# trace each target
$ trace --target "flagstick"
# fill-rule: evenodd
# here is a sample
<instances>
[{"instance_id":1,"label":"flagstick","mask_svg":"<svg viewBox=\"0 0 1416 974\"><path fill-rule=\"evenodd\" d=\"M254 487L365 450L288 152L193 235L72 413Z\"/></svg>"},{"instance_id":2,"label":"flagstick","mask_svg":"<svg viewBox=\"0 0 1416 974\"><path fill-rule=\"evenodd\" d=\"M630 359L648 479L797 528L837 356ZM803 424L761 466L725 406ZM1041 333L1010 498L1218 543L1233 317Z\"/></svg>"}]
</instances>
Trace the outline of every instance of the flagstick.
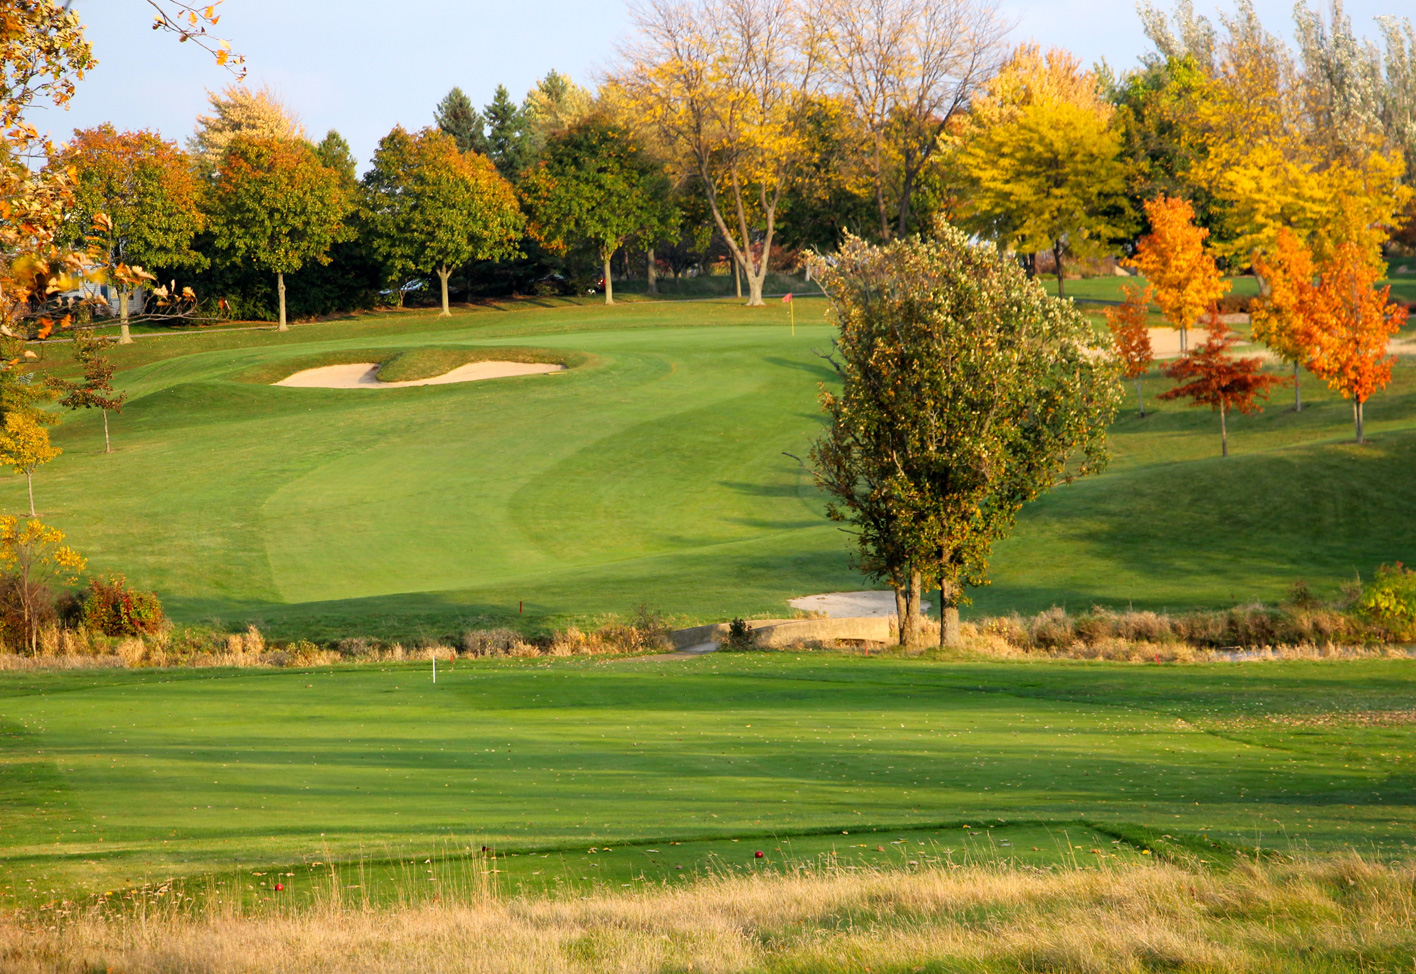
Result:
<instances>
[{"instance_id":1,"label":"flagstick","mask_svg":"<svg viewBox=\"0 0 1416 974\"><path fill-rule=\"evenodd\" d=\"M432 652L432 681L435 685L437 681L436 651Z\"/></svg>"},{"instance_id":2,"label":"flagstick","mask_svg":"<svg viewBox=\"0 0 1416 974\"><path fill-rule=\"evenodd\" d=\"M791 333L794 338L795 331L794 302L795 301L789 303L791 324Z\"/></svg>"}]
</instances>

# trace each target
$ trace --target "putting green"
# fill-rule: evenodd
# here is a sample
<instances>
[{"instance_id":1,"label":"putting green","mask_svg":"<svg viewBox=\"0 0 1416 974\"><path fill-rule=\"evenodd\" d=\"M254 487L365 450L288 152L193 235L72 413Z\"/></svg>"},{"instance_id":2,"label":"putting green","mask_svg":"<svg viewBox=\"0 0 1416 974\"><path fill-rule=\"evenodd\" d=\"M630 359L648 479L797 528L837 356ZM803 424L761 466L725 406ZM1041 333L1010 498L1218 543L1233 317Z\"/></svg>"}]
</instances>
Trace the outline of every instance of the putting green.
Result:
<instances>
[{"instance_id":1,"label":"putting green","mask_svg":"<svg viewBox=\"0 0 1416 974\"><path fill-rule=\"evenodd\" d=\"M113 353L129 403L112 422L116 453L103 455L100 418L92 413L69 416L53 433L64 454L35 477L39 507L101 571L119 571L159 593L180 622L258 623L273 637L448 636L470 627L510 624L536 629L579 624L646 604L684 623L782 612L789 597L868 585L849 567L850 538L824 519L822 500L799 462L821 428L816 389L832 375L818 354L832 341L821 300L802 300L793 336L782 308L753 310L722 302L496 308L444 319L416 314L302 326L285 335L260 330L144 338ZM1416 376L1407 359L1368 408L1369 447L1350 446L1350 406L1309 379L1303 389L1309 407L1294 415L1281 389L1267 412L1231 420L1231 459L1219 459L1216 416L1169 403L1142 420L1129 404L1111 431L1115 460L1108 474L1056 490L1026 511L1014 536L998 546L993 586L975 592L976 611L1039 610L1053 604L1182 608L1279 598L1299 578L1324 595L1382 563L1416 558ZM269 384L302 368L372 361L391 357L404 378L434 375L477 358L562 359L572 368L562 374L378 391L280 388ZM12 511L24 503L23 478L0 481L0 503ZM1146 390L1151 406L1166 383L1152 376ZM65 345L44 349L63 368Z\"/></svg>"}]
</instances>

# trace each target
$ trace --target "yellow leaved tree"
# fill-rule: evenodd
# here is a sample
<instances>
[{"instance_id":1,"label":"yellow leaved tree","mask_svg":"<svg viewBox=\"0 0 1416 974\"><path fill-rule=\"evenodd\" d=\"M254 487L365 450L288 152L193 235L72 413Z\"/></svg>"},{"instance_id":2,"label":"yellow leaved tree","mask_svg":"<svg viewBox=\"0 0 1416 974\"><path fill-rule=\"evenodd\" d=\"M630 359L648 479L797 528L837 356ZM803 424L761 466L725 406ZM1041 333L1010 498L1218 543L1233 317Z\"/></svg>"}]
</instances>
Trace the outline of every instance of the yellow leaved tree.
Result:
<instances>
[{"instance_id":1,"label":"yellow leaved tree","mask_svg":"<svg viewBox=\"0 0 1416 974\"><path fill-rule=\"evenodd\" d=\"M818 79L819 53L806 29L797 0L640 0L630 7L640 40L625 52L626 65L614 82L639 117L657 129L680 179L698 181L706 198L714 224L749 281L749 306L760 306L781 200L798 179L809 148L804 120L811 110Z\"/></svg>"},{"instance_id":2,"label":"yellow leaved tree","mask_svg":"<svg viewBox=\"0 0 1416 974\"><path fill-rule=\"evenodd\" d=\"M73 549L64 544L64 533L35 519L24 522L12 515L0 516L0 572L5 575L5 584L0 585L0 616L8 628L14 626L32 654L36 651L40 626L47 616L53 616L53 594L49 586L55 582L73 584L86 567L86 560Z\"/></svg>"},{"instance_id":3,"label":"yellow leaved tree","mask_svg":"<svg viewBox=\"0 0 1416 974\"><path fill-rule=\"evenodd\" d=\"M1068 257L1097 255L1132 229L1132 210L1126 198L1126 170L1121 158L1123 135L1113 108L1102 99L1095 73L1083 71L1074 55L1056 49L1043 53L1036 45L1022 46L976 100L972 110L953 135L953 161L962 175L961 216L971 229L1008 250L1051 253L1060 294L1065 296L1065 262Z\"/></svg>"},{"instance_id":4,"label":"yellow leaved tree","mask_svg":"<svg viewBox=\"0 0 1416 974\"><path fill-rule=\"evenodd\" d=\"M38 467L56 458L62 451L51 443L48 431L40 420L32 412L15 410L5 414L3 428L0 432L0 462L27 477L30 517L36 517L33 487L33 476Z\"/></svg>"}]
</instances>

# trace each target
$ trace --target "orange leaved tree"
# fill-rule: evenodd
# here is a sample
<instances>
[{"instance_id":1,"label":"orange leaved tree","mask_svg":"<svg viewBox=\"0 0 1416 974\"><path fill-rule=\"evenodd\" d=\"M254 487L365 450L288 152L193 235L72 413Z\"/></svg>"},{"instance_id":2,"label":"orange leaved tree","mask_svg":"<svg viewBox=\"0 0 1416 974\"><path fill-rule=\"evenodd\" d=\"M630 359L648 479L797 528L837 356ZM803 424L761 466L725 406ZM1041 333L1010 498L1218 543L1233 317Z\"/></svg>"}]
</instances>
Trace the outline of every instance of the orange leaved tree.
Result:
<instances>
[{"instance_id":1,"label":"orange leaved tree","mask_svg":"<svg viewBox=\"0 0 1416 974\"><path fill-rule=\"evenodd\" d=\"M1189 398L1193 407L1207 405L1220 413L1222 445L1222 456L1228 457L1226 413L1234 408L1245 414L1262 411L1256 400L1261 395L1267 400L1269 387L1283 384L1288 379L1261 372L1262 359L1257 357L1236 358L1228 353L1239 341L1239 336L1212 312L1208 326L1208 337L1206 341L1167 366L1164 371L1167 376L1184 383L1160 395L1165 400Z\"/></svg>"},{"instance_id":2,"label":"orange leaved tree","mask_svg":"<svg viewBox=\"0 0 1416 974\"><path fill-rule=\"evenodd\" d=\"M1154 360L1154 354L1150 339L1147 317L1153 289L1127 286L1122 289L1126 300L1119 306L1108 307L1105 313L1126 378L1135 382L1141 418L1146 415L1141 385L1141 380Z\"/></svg>"},{"instance_id":3,"label":"orange leaved tree","mask_svg":"<svg viewBox=\"0 0 1416 974\"><path fill-rule=\"evenodd\" d=\"M1314 279L1314 267L1311 253L1293 231L1285 227L1279 230L1274 254L1256 257L1253 265L1256 274L1267 282L1269 295L1254 311L1252 318L1252 336L1261 341L1283 360L1292 364L1295 393L1295 413L1302 410L1300 368L1308 360L1311 346L1309 313Z\"/></svg>"},{"instance_id":4,"label":"orange leaved tree","mask_svg":"<svg viewBox=\"0 0 1416 974\"><path fill-rule=\"evenodd\" d=\"M1346 398L1353 400L1357 443L1364 443L1364 405L1373 392L1385 387L1390 380L1394 357L1388 354L1388 340L1399 331L1408 317L1405 308L1389 302L1390 288L1374 286L1381 272L1364 248L1350 242L1339 245L1331 258L1319 265L1319 284L1308 289L1308 368Z\"/></svg>"},{"instance_id":5,"label":"orange leaved tree","mask_svg":"<svg viewBox=\"0 0 1416 974\"><path fill-rule=\"evenodd\" d=\"M1187 330L1230 289L1230 284L1221 276L1214 259L1204 247L1209 231L1195 225L1193 207L1185 200L1162 195L1144 204L1151 232L1139 240L1136 256L1127 263L1139 269L1154 290L1155 299L1167 319L1180 332L1182 352L1187 349Z\"/></svg>"}]
</instances>

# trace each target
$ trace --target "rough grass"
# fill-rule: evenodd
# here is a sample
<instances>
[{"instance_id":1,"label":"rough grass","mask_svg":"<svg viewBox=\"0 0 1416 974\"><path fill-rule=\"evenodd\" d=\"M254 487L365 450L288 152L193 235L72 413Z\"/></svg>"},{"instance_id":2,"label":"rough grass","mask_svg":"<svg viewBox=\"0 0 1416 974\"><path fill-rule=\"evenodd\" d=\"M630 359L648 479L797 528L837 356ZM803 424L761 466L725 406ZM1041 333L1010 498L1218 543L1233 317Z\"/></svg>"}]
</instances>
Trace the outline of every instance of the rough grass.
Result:
<instances>
[{"instance_id":1,"label":"rough grass","mask_svg":"<svg viewBox=\"0 0 1416 974\"><path fill-rule=\"evenodd\" d=\"M1348 858L1244 865L1220 872L1166 864L1046 872L995 867L854 873L821 868L790 876L727 877L626 893L605 891L573 898L470 896L389 908L365 908L347 889L330 889L312 909L284 909L276 897L255 912L218 904L191 911L169 891L152 891L141 901L87 911L60 907L36 916L0 919L0 969L9 974L57 974L280 971L284 974L402 974L447 970L509 974L696 972L930 972L1099 974L1167 971L1218 974L1408 972L1416 945L1416 869Z\"/></svg>"}]
</instances>

